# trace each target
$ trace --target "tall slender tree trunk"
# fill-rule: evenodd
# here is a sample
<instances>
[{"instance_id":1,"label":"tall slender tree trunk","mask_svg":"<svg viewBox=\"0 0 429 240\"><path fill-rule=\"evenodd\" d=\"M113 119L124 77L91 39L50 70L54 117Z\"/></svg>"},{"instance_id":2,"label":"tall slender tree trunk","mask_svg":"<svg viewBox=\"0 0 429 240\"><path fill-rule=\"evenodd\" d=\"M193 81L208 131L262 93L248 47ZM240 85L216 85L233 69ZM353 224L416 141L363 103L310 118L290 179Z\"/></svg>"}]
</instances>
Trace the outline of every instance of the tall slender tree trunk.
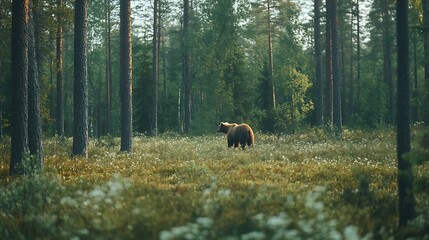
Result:
<instances>
[{"instance_id":1,"label":"tall slender tree trunk","mask_svg":"<svg viewBox=\"0 0 429 240\"><path fill-rule=\"evenodd\" d=\"M417 30L416 28L413 32L413 72L414 82L412 90L411 97L413 99L417 99L418 97L418 70L419 66L418 59L418 55L417 44L418 46L417 39ZM418 121L418 107L417 103L414 103L411 108L412 114L411 113L412 118L411 121L414 122Z\"/></svg>"},{"instance_id":2,"label":"tall slender tree trunk","mask_svg":"<svg viewBox=\"0 0 429 240\"><path fill-rule=\"evenodd\" d=\"M162 61L162 70L163 88L163 97L166 102L168 102L167 99L168 95L167 88L167 72L166 61L167 63L166 54L166 49L165 44L166 42L165 31L162 31L161 38L162 38L161 43L161 49L162 47L161 55Z\"/></svg>"},{"instance_id":3,"label":"tall slender tree trunk","mask_svg":"<svg viewBox=\"0 0 429 240\"><path fill-rule=\"evenodd\" d=\"M132 152L132 66L131 21L131 0L120 0L120 70L120 82L121 116L121 151L128 152Z\"/></svg>"},{"instance_id":4,"label":"tall slender tree trunk","mask_svg":"<svg viewBox=\"0 0 429 240\"><path fill-rule=\"evenodd\" d=\"M333 66L332 57L332 26L331 28L332 23L331 19L332 17L332 13L331 0L326 0L326 106L325 110L327 124L332 126L333 122L333 110L334 112L333 105L333 71L332 64Z\"/></svg>"},{"instance_id":5,"label":"tall slender tree trunk","mask_svg":"<svg viewBox=\"0 0 429 240\"><path fill-rule=\"evenodd\" d=\"M342 126L341 105L340 77L339 76L339 43L338 38L337 15L337 0L331 0L331 23L332 45L332 67L333 75L332 73L333 79L333 122L334 126L341 130Z\"/></svg>"},{"instance_id":6,"label":"tall slender tree trunk","mask_svg":"<svg viewBox=\"0 0 429 240\"><path fill-rule=\"evenodd\" d=\"M347 84L347 80L346 67L347 63L346 61L347 59L345 55L345 45L346 47L345 38L343 37L338 37L340 38L339 43L340 41L341 51L341 67L340 65L341 71L341 75L340 88L341 88L340 95L340 110L341 124L347 125L348 121L348 115L347 94L347 87L346 89Z\"/></svg>"},{"instance_id":7,"label":"tall slender tree trunk","mask_svg":"<svg viewBox=\"0 0 429 240\"><path fill-rule=\"evenodd\" d=\"M49 109L50 117L51 119L55 119L55 110L56 112L55 104L55 100L56 92L54 78L54 62L53 54L49 54L49 69L50 89L50 99ZM49 37L50 45L50 51L54 53L54 38L52 33L50 33L50 39ZM56 125L54 121L54 124L49 127L53 127L49 129L52 130L52 135L55 136L56 132Z\"/></svg>"},{"instance_id":8,"label":"tall slender tree trunk","mask_svg":"<svg viewBox=\"0 0 429 240\"><path fill-rule=\"evenodd\" d=\"M351 29L350 34L351 32L350 43L350 70L349 93L349 103L348 107L349 109L348 114L348 118L354 114L354 88L355 90L354 81L354 71L353 67L354 63L353 45L354 47L353 36L353 28L354 24L353 18L355 13L354 12L353 8L352 7L351 20Z\"/></svg>"},{"instance_id":9,"label":"tall slender tree trunk","mask_svg":"<svg viewBox=\"0 0 429 240\"><path fill-rule=\"evenodd\" d=\"M271 90L272 100L272 109L276 109L276 95L275 91L274 74L273 51L272 27L271 18L271 10L272 6L271 4L271 0L267 0L267 4L268 12L267 10L268 26L268 42L269 62L269 78L271 86L270 85Z\"/></svg>"},{"instance_id":10,"label":"tall slender tree trunk","mask_svg":"<svg viewBox=\"0 0 429 240\"><path fill-rule=\"evenodd\" d=\"M397 135L398 183L398 200L399 226L402 227L406 226L407 222L415 217L415 200L413 192L413 181L412 166L410 162L404 158L404 154L410 152L410 127L409 123L410 113L410 83L409 48L409 41L408 32L409 28L408 23L408 0L398 0L396 4L397 18L397 56L402 56L397 58L398 98L397 96L398 103L397 108L398 112Z\"/></svg>"},{"instance_id":11,"label":"tall slender tree trunk","mask_svg":"<svg viewBox=\"0 0 429 240\"><path fill-rule=\"evenodd\" d=\"M356 6L357 16L357 44L356 42L357 48L357 65L356 88L357 91L356 96L356 102L358 103L360 102L361 88L361 48L360 29L360 20L361 22L360 15L360 6L359 1L361 0L357 0Z\"/></svg>"},{"instance_id":12,"label":"tall slender tree trunk","mask_svg":"<svg viewBox=\"0 0 429 240\"><path fill-rule=\"evenodd\" d=\"M152 89L152 103L151 132L156 135L158 132L158 81L159 73L158 75L159 67L159 60L158 51L157 36L158 36L157 32L158 28L157 29L158 21L158 0L154 0L153 19L153 37L152 41L153 51L153 66Z\"/></svg>"},{"instance_id":13,"label":"tall slender tree trunk","mask_svg":"<svg viewBox=\"0 0 429 240\"><path fill-rule=\"evenodd\" d=\"M389 125L394 123L394 92L393 87L392 70L392 66L391 57L392 53L390 41L391 41L390 30L391 23L390 19L389 8L389 0L382 0L383 12L383 59L384 59L383 63L384 79L385 83L388 88L388 115L386 121Z\"/></svg>"},{"instance_id":14,"label":"tall slender tree trunk","mask_svg":"<svg viewBox=\"0 0 429 240\"><path fill-rule=\"evenodd\" d=\"M12 24L11 43L12 95L11 108L13 109L12 113L11 130L11 144L10 175L20 175L24 174L24 170L22 166L22 162L25 154L28 149L28 30L29 8L29 1L27 0L20 1L14 0L12 3Z\"/></svg>"},{"instance_id":15,"label":"tall slender tree trunk","mask_svg":"<svg viewBox=\"0 0 429 240\"><path fill-rule=\"evenodd\" d=\"M57 19L58 23L57 27L56 46L56 62L57 84L57 94L56 117L56 131L59 137L62 139L64 138L64 114L63 91L63 66L62 61L63 39L62 16L62 0L57 0Z\"/></svg>"},{"instance_id":16,"label":"tall slender tree trunk","mask_svg":"<svg viewBox=\"0 0 429 240\"><path fill-rule=\"evenodd\" d=\"M110 10L111 3L110 5L111 0L106 0L106 13L107 11L106 18L106 36L107 40L106 47L107 45L106 52L106 130L107 134L112 134L112 61L111 38L111 19L110 15L111 9Z\"/></svg>"},{"instance_id":17,"label":"tall slender tree trunk","mask_svg":"<svg viewBox=\"0 0 429 240\"><path fill-rule=\"evenodd\" d=\"M184 131L188 133L191 129L191 79L190 68L189 37L189 21L190 23L189 16L189 0L184 0L183 31L183 40L182 38L183 44L183 66L184 88Z\"/></svg>"},{"instance_id":18,"label":"tall slender tree trunk","mask_svg":"<svg viewBox=\"0 0 429 240\"><path fill-rule=\"evenodd\" d=\"M3 136L3 102L0 102L0 140L2 140ZM1 59L0 61L0 68L1 66Z\"/></svg>"},{"instance_id":19,"label":"tall slender tree trunk","mask_svg":"<svg viewBox=\"0 0 429 240\"><path fill-rule=\"evenodd\" d=\"M87 56L86 52L87 44L86 40L87 32L87 0L75 0L75 25L74 48L74 125L73 148L72 155L81 155L87 158L88 134L88 94L87 71Z\"/></svg>"},{"instance_id":20,"label":"tall slender tree trunk","mask_svg":"<svg viewBox=\"0 0 429 240\"><path fill-rule=\"evenodd\" d=\"M0 141L3 137L3 107L4 101L3 97L0 97ZM0 58L0 82L2 82L2 76L1 69L2 61ZM4 96L4 93L2 88L0 91L0 96Z\"/></svg>"},{"instance_id":21,"label":"tall slender tree trunk","mask_svg":"<svg viewBox=\"0 0 429 240\"><path fill-rule=\"evenodd\" d=\"M323 125L323 91L322 68L322 57L321 38L320 31L321 33L320 20L320 14L321 0L314 0L314 37L315 59L316 63L315 70L316 77L315 90L315 123L318 127Z\"/></svg>"},{"instance_id":22,"label":"tall slender tree trunk","mask_svg":"<svg viewBox=\"0 0 429 240\"><path fill-rule=\"evenodd\" d=\"M69 106L70 92L69 90L70 86L69 75L70 77L69 70L71 69L67 68L64 68L63 71L64 83L64 87L63 91L64 95L64 108L66 108L66 106ZM65 116L64 121L64 131L65 136L70 136L72 131L72 122L70 118L66 118ZM67 51L68 43L66 39L63 39L63 49L66 49L66 51L63 51L63 58L66 59L66 58L65 54L69 51Z\"/></svg>"},{"instance_id":23,"label":"tall slender tree trunk","mask_svg":"<svg viewBox=\"0 0 429 240\"><path fill-rule=\"evenodd\" d=\"M31 167L35 169L41 169L43 164L42 141L41 116L40 105L40 99L39 95L40 91L38 69L38 65L36 55L35 40L34 23L34 19L32 13L32 7L30 5L29 16L29 38L28 61L29 66L28 67L28 128L29 150L31 155L33 156L31 164Z\"/></svg>"},{"instance_id":24,"label":"tall slender tree trunk","mask_svg":"<svg viewBox=\"0 0 429 240\"><path fill-rule=\"evenodd\" d=\"M429 2L424 0L422 0L423 8L423 12L424 30L423 35L424 33L424 75L426 90L426 92L429 92ZM422 116L424 121L426 125L429 125L429 109L427 106L422 113ZM429 97L428 93L426 93L425 100L425 102L429 102Z\"/></svg>"}]
</instances>

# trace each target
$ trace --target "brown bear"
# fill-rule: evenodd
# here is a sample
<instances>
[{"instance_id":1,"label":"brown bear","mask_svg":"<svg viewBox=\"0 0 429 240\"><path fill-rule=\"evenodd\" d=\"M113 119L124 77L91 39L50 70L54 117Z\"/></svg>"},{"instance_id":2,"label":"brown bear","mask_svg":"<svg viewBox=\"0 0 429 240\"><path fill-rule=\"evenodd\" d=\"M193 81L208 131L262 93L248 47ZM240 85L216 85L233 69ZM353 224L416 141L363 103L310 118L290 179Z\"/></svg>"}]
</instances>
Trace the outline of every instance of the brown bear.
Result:
<instances>
[{"instance_id":1,"label":"brown bear","mask_svg":"<svg viewBox=\"0 0 429 240\"><path fill-rule=\"evenodd\" d=\"M234 144L234 148L238 148L239 143L244 151L246 144L250 147L253 146L254 142L254 134L252 129L248 124L244 123L239 124L235 123L221 122L219 126L218 127L217 132L222 132L227 134L227 141L228 147L232 147Z\"/></svg>"}]
</instances>

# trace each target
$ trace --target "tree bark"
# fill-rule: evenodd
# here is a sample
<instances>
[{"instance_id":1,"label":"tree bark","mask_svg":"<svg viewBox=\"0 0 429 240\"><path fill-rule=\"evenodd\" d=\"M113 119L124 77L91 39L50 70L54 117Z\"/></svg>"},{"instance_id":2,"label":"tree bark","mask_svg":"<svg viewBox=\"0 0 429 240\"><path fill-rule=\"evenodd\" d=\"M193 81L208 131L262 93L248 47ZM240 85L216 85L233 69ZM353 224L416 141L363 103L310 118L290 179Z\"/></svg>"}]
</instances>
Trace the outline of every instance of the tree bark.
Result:
<instances>
[{"instance_id":1,"label":"tree bark","mask_svg":"<svg viewBox=\"0 0 429 240\"><path fill-rule=\"evenodd\" d=\"M383 31L383 63L384 79L385 83L388 88L388 115L386 121L389 124L394 124L394 92L393 88L392 69L392 64L391 57L392 53L390 41L391 41L390 30L391 23L390 19L389 8L389 0L382 0Z\"/></svg>"},{"instance_id":2,"label":"tree bark","mask_svg":"<svg viewBox=\"0 0 429 240\"><path fill-rule=\"evenodd\" d=\"M429 2L424 0L422 2L423 6L423 10L424 32L423 30L424 38L424 75L426 87L426 92L428 92L429 90ZM422 113L423 117L423 119L426 125L429 125L429 109L426 107ZM425 103L429 101L429 97L426 93Z\"/></svg>"},{"instance_id":3,"label":"tree bark","mask_svg":"<svg viewBox=\"0 0 429 240\"><path fill-rule=\"evenodd\" d=\"M314 0L314 38L315 60L315 78L316 76L315 83L315 126L323 126L323 90L322 69L322 59L321 36L321 30L320 21L321 17L320 13L321 1L319 0Z\"/></svg>"},{"instance_id":4,"label":"tree bark","mask_svg":"<svg viewBox=\"0 0 429 240\"><path fill-rule=\"evenodd\" d=\"M131 5L130 0L120 0L120 72L121 117L121 151L130 152L132 151L132 65L131 32Z\"/></svg>"},{"instance_id":5,"label":"tree bark","mask_svg":"<svg viewBox=\"0 0 429 240\"><path fill-rule=\"evenodd\" d=\"M12 3L12 25L11 42L12 96L11 106L12 110L11 133L11 144L10 175L20 175L24 174L24 169L22 165L24 156L28 148L28 29L29 7L29 1L27 0L20 1L14 0Z\"/></svg>"},{"instance_id":6,"label":"tree bark","mask_svg":"<svg viewBox=\"0 0 429 240\"><path fill-rule=\"evenodd\" d=\"M158 21L158 0L154 0L153 21L153 36L152 40L153 52L153 65L152 88L152 106L151 129L151 133L156 135L158 132L158 82L159 72L158 74L159 68L159 62L158 49L157 38L158 34L157 33L158 27L157 29Z\"/></svg>"},{"instance_id":7,"label":"tree bark","mask_svg":"<svg viewBox=\"0 0 429 240\"><path fill-rule=\"evenodd\" d=\"M41 169L43 165L42 140L41 118L40 101L39 93L40 93L39 79L38 72L38 65L36 55L35 40L34 25L34 21L31 8L30 7L29 18L29 38L28 61L29 66L28 67L28 130L29 150L32 157L31 167L34 169Z\"/></svg>"},{"instance_id":8,"label":"tree bark","mask_svg":"<svg viewBox=\"0 0 429 240\"><path fill-rule=\"evenodd\" d=\"M337 15L337 0L330 0L331 8L331 23L332 45L332 68L333 74L332 72L333 82L333 124L337 129L341 130L342 126L341 107L340 77L339 76L339 43L338 38Z\"/></svg>"},{"instance_id":9,"label":"tree bark","mask_svg":"<svg viewBox=\"0 0 429 240\"><path fill-rule=\"evenodd\" d=\"M57 90L57 94L56 117L56 131L59 137L62 139L64 138L64 116L63 85L63 69L62 58L63 43L62 12L62 0L57 0L57 19L58 23L57 27L56 46L56 66L57 80L56 84Z\"/></svg>"},{"instance_id":10,"label":"tree bark","mask_svg":"<svg viewBox=\"0 0 429 240\"><path fill-rule=\"evenodd\" d=\"M3 137L3 112L4 96L4 92L2 88L0 91L0 122L0 141ZM0 82L2 82L2 78L1 67L2 60L0 58Z\"/></svg>"},{"instance_id":11,"label":"tree bark","mask_svg":"<svg viewBox=\"0 0 429 240\"><path fill-rule=\"evenodd\" d=\"M106 130L107 134L112 134L112 61L111 38L111 19L110 15L111 7L110 0L106 0L106 13L107 11L106 17L107 19L106 24L107 40L106 47L107 45L106 52L106 87Z\"/></svg>"},{"instance_id":12,"label":"tree bark","mask_svg":"<svg viewBox=\"0 0 429 240\"><path fill-rule=\"evenodd\" d=\"M72 154L87 157L88 133L88 97L87 74L87 56L86 51L87 43L86 45L87 17L87 0L75 0L75 25L74 48L74 125L73 148Z\"/></svg>"},{"instance_id":13,"label":"tree bark","mask_svg":"<svg viewBox=\"0 0 429 240\"><path fill-rule=\"evenodd\" d=\"M189 0L184 0L183 31L183 66L184 88L184 131L188 133L191 129L191 81L190 64L189 41Z\"/></svg>"},{"instance_id":14,"label":"tree bark","mask_svg":"<svg viewBox=\"0 0 429 240\"><path fill-rule=\"evenodd\" d=\"M269 78L271 86L270 85L271 90L272 100L272 109L276 109L276 97L274 79L274 75L273 50L273 44L272 33L271 14L271 0L267 0L267 9L268 17L267 15L268 21L268 37L269 67Z\"/></svg>"},{"instance_id":15,"label":"tree bark","mask_svg":"<svg viewBox=\"0 0 429 240\"><path fill-rule=\"evenodd\" d=\"M325 108L326 114L326 120L328 125L333 125L333 84L332 51L332 30L331 26L332 22L331 20L332 16L332 9L330 0L326 0L326 110Z\"/></svg>"},{"instance_id":16,"label":"tree bark","mask_svg":"<svg viewBox=\"0 0 429 240\"><path fill-rule=\"evenodd\" d=\"M361 53L360 26L361 19L360 18L360 6L359 1L361 0L357 0L357 7L356 5L357 11L357 44L356 42L357 48L357 65L356 88L357 91L356 96L356 102L358 103L360 102L361 84L361 66L360 68L361 63L360 61L361 57Z\"/></svg>"},{"instance_id":17,"label":"tree bark","mask_svg":"<svg viewBox=\"0 0 429 240\"><path fill-rule=\"evenodd\" d=\"M398 112L397 135L398 183L398 204L399 224L400 228L406 226L407 222L415 217L415 200L413 190L413 180L412 167L409 161L404 158L404 154L410 152L410 128L409 124L410 112L410 70L409 61L408 10L408 0L398 0L396 4L397 16L397 56L402 56L397 58L398 98L397 96L398 103L397 108Z\"/></svg>"},{"instance_id":18,"label":"tree bark","mask_svg":"<svg viewBox=\"0 0 429 240\"><path fill-rule=\"evenodd\" d=\"M349 85L348 108L348 113L347 118L350 118L354 113L354 94L355 90L354 77L354 71L353 67L354 63L353 44L354 43L353 38L353 31L354 23L353 18L355 14L359 17L357 13L359 12L357 11L355 12L353 7L352 6L351 15L351 28L350 35L351 33L350 42L350 73L349 77L350 77Z\"/></svg>"}]
</instances>

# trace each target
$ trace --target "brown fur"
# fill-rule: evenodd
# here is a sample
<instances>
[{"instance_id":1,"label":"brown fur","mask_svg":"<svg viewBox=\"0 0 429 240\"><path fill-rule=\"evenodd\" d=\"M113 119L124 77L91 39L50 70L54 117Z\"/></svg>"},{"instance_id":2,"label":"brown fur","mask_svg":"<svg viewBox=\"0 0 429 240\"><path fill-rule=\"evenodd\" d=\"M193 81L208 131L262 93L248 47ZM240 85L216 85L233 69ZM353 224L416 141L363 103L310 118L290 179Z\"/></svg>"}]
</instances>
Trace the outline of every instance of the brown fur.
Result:
<instances>
[{"instance_id":1,"label":"brown fur","mask_svg":"<svg viewBox=\"0 0 429 240\"><path fill-rule=\"evenodd\" d=\"M235 123L233 123L221 122L219 126L218 127L217 132L222 132L227 134L227 139L228 147L232 147L234 144L234 148L238 148L239 143L244 151L246 144L251 148L254 144L254 134L252 129L248 124L244 123L239 124Z\"/></svg>"}]
</instances>

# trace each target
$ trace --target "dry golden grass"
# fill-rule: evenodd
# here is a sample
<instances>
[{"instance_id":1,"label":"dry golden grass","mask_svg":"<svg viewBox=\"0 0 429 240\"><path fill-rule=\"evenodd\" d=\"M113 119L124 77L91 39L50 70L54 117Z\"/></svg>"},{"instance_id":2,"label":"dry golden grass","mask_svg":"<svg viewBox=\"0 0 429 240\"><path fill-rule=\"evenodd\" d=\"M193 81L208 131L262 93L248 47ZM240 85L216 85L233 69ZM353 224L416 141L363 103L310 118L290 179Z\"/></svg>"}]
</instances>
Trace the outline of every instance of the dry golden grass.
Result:
<instances>
[{"instance_id":1,"label":"dry golden grass","mask_svg":"<svg viewBox=\"0 0 429 240\"><path fill-rule=\"evenodd\" d=\"M395 134L391 131L344 131L342 140L317 128L293 135L270 135L256 134L255 147L244 151L228 149L224 135L197 136L191 137L169 134L153 137L138 136L133 139L133 153L119 153L119 138L103 138L90 142L88 159L70 157L71 138L61 144L56 138L44 141L45 157L45 166L42 174L18 178L7 177L8 163L7 140L2 143L2 156L0 166L0 209L0 235L17 239L36 238L50 239L67 238L98 239L214 239L225 238L240 239L307 238L311 236L318 238L385 237L396 236L396 167ZM416 226L411 234L423 235L420 225L427 226L428 204L427 195L418 194L418 210L423 219ZM416 169L416 174L423 178L428 171L427 165Z\"/></svg>"}]
</instances>

